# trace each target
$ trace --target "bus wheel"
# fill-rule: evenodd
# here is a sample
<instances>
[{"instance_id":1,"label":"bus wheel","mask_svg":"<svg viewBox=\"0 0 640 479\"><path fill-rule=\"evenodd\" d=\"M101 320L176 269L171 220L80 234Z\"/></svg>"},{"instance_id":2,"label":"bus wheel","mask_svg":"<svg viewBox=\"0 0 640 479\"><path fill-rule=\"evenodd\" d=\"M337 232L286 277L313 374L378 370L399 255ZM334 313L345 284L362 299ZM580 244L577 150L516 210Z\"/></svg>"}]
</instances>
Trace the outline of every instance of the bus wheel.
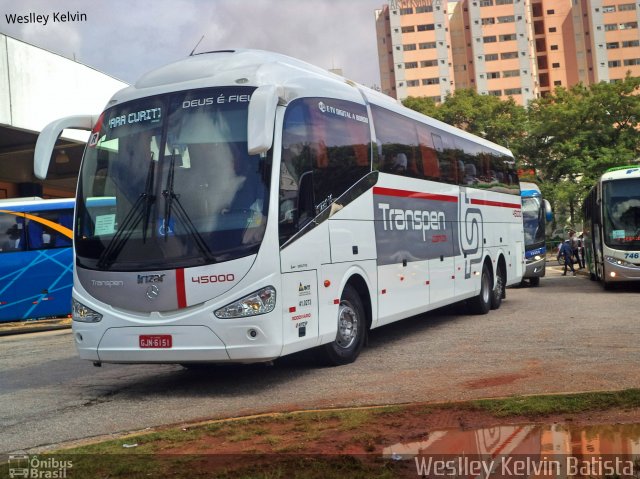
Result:
<instances>
[{"instance_id":1,"label":"bus wheel","mask_svg":"<svg viewBox=\"0 0 640 479\"><path fill-rule=\"evenodd\" d=\"M540 277L533 277L528 281L530 281L530 285L533 287L538 287L540 283Z\"/></svg>"},{"instance_id":2,"label":"bus wheel","mask_svg":"<svg viewBox=\"0 0 640 479\"><path fill-rule=\"evenodd\" d=\"M505 295L505 287L506 281L505 274L503 269L500 265L497 270L497 274L496 283L491 296L491 309L498 309Z\"/></svg>"},{"instance_id":3,"label":"bus wheel","mask_svg":"<svg viewBox=\"0 0 640 479\"><path fill-rule=\"evenodd\" d=\"M480 293L476 297L471 299L470 303L471 309L475 314L487 314L491 307L492 288L491 287L491 276L488 265L484 264L482 272Z\"/></svg>"},{"instance_id":4,"label":"bus wheel","mask_svg":"<svg viewBox=\"0 0 640 479\"><path fill-rule=\"evenodd\" d=\"M336 339L330 343L326 344L321 347L321 358L325 364L332 366L337 366L351 363L357 358L363 346L366 332L366 319L363 305L360 297L356 290L348 284L344 289L338 310Z\"/></svg>"}]
</instances>

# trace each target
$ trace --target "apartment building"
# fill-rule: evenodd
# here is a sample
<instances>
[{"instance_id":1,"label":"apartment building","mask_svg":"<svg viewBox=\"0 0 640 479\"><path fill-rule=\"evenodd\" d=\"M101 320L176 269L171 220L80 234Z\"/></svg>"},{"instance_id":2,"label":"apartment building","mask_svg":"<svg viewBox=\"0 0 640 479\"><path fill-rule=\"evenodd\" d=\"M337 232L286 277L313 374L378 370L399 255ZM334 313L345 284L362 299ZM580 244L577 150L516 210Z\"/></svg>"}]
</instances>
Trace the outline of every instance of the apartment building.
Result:
<instances>
[{"instance_id":1,"label":"apartment building","mask_svg":"<svg viewBox=\"0 0 640 479\"><path fill-rule=\"evenodd\" d=\"M382 91L398 99L414 96L425 96L441 101L456 88L475 88L479 93L507 98L512 96L519 104L524 104L561 86L569 87L581 81L586 84L621 80L629 70L633 76L640 76L640 3L626 0L392 0L375 12Z\"/></svg>"}]
</instances>

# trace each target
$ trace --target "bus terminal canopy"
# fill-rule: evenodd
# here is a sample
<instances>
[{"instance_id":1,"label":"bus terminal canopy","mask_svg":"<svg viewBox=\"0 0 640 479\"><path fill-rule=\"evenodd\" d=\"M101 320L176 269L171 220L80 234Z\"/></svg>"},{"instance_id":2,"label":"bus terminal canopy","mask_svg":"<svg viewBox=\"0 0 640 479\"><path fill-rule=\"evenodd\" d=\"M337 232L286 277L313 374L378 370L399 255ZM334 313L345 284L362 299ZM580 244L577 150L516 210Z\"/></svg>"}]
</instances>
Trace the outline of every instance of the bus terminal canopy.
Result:
<instances>
[{"instance_id":1,"label":"bus terminal canopy","mask_svg":"<svg viewBox=\"0 0 640 479\"><path fill-rule=\"evenodd\" d=\"M37 185L33 172L33 157L36 140L41 129L51 121L64 116L100 112L114 92L126 86L126 84L87 66L0 33L0 198L19 196L33 196L32 192ZM47 177L44 182L37 182L62 194L73 196L87 132L67 131L56 143Z\"/></svg>"}]
</instances>

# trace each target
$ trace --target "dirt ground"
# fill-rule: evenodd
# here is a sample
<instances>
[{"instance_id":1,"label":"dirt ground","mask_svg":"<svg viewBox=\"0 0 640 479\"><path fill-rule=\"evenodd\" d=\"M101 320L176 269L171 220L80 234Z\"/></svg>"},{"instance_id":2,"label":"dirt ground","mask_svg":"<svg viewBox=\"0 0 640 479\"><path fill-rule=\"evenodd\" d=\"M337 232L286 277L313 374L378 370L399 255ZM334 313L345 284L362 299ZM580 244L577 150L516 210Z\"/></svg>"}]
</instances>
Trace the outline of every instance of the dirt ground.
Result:
<instances>
[{"instance_id":1,"label":"dirt ground","mask_svg":"<svg viewBox=\"0 0 640 479\"><path fill-rule=\"evenodd\" d=\"M217 426L212 431L192 441L174 447L171 443L159 444L163 453L196 454L262 454L303 451L307 454L381 454L384 448L391 444L421 441L429 437L432 432L446 430L469 431L479 429L518 425L547 425L560 424L567 428L580 429L592 427L629 424L640 424L640 409L616 409L569 414L555 414L536 418L523 416L500 418L482 410L459 409L454 406L441 408L428 405L413 405L400 408L380 409L364 409L365 415L346 424L339 411L312 413L299 416L295 414L259 416L253 419L210 423ZM182 429L188 432L189 426ZM243 438L243 431L247 433Z\"/></svg>"}]
</instances>

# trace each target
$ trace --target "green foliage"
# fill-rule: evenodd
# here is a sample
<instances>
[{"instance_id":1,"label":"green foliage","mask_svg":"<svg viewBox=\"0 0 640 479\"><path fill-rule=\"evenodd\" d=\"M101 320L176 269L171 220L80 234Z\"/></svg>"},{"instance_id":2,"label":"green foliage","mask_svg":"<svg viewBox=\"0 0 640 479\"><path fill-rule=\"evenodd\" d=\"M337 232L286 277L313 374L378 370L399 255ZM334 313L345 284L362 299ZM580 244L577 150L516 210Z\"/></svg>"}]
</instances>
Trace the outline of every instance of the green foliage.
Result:
<instances>
[{"instance_id":1,"label":"green foliage","mask_svg":"<svg viewBox=\"0 0 640 479\"><path fill-rule=\"evenodd\" d=\"M521 169L533 169L543 192L551 203L558 219L564 224L577 225L580 221L578 212L584 197L600 175L610 167L640 163L640 78L628 76L624 80L614 83L603 82L588 86L579 84L569 88L558 87L554 92L531 102L526 108L518 105L512 99L502 100L495 96L480 95L473 90L457 90L441 104L435 105L431 99L410 97L403 102L405 106L507 147L514 153Z\"/></svg>"}]
</instances>

